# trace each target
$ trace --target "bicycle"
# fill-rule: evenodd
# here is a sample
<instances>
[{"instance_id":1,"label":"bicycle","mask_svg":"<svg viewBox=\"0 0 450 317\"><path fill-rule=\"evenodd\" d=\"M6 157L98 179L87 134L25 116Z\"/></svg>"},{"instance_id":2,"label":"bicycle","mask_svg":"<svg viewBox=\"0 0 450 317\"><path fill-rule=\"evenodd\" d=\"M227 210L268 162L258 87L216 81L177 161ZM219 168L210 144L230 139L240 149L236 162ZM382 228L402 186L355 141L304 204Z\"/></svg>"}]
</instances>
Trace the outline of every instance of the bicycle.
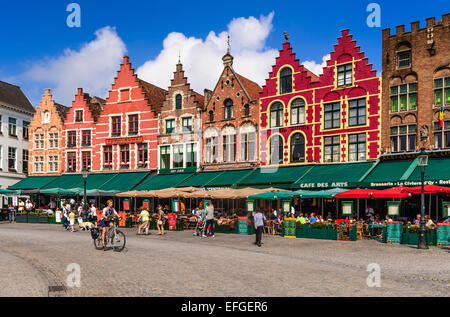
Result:
<instances>
[{"instance_id":1,"label":"bicycle","mask_svg":"<svg viewBox=\"0 0 450 317\"><path fill-rule=\"evenodd\" d=\"M125 248L126 242L126 236L122 231L118 230L117 222L118 221L114 220L114 227L107 229L105 237L105 247L111 245L113 250L117 252L121 252ZM94 228L98 230L93 229L91 232L92 237L94 241L94 245L97 250L103 250L102 236L102 232L98 228Z\"/></svg>"}]
</instances>

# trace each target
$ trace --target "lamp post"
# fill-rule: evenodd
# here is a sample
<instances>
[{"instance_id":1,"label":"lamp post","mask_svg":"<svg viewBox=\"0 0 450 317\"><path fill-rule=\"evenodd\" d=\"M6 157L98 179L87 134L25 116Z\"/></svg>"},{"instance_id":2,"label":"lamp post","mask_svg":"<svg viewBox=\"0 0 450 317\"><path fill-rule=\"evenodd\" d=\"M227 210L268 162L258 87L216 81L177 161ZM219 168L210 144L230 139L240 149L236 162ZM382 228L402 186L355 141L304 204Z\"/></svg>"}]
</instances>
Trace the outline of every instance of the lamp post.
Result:
<instances>
[{"instance_id":1,"label":"lamp post","mask_svg":"<svg viewBox=\"0 0 450 317\"><path fill-rule=\"evenodd\" d=\"M88 172L85 170L83 170L83 175L82 173L84 184L84 192L83 209L83 214L86 215L87 213L87 184Z\"/></svg>"},{"instance_id":2,"label":"lamp post","mask_svg":"<svg viewBox=\"0 0 450 317\"><path fill-rule=\"evenodd\" d=\"M424 184L424 179L425 169L428 164L428 157L425 152L425 151L424 147L423 149L422 147L420 155L418 157L418 166L420 167L421 171L421 187L422 185L421 194L421 217L419 234L418 249L428 249L428 245L426 239L426 232L425 211L425 207Z\"/></svg>"}]
</instances>

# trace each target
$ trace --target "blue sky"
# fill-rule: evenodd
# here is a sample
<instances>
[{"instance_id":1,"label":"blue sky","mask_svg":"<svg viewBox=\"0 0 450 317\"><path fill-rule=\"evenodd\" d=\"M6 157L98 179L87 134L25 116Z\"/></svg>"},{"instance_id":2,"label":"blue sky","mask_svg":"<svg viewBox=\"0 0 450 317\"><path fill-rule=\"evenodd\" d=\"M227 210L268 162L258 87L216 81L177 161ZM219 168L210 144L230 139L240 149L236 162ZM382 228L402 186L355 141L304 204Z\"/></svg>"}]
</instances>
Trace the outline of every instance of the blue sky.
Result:
<instances>
[{"instance_id":1,"label":"blue sky","mask_svg":"<svg viewBox=\"0 0 450 317\"><path fill-rule=\"evenodd\" d=\"M227 33L232 33L232 52L236 59L235 66L237 71L262 84L284 39L283 32L287 30L291 37L291 43L301 62L308 61L320 65L323 59L332 49L341 30L348 28L377 71L381 72L381 29L389 27L395 32L395 25L404 24L408 31L410 22L419 20L424 28L426 18L435 16L438 21L443 13L450 12L450 2L442 0L428 1L376 1L381 7L381 28L369 28L366 24L368 4L375 1L262 1L255 2L251 1L185 1L173 4L167 1L100 1L72 0L81 6L81 28L69 28L66 24L68 13L65 8L71 1L30 1L3 2L0 14L0 28L2 43L0 54L0 80L8 81L21 86L36 107L44 88L52 88L56 99L68 106L79 85L94 94L104 97L119 66L121 55L128 54L139 76L164 88L168 85L180 52L189 78L196 90L202 92L203 88L212 88L222 66L220 58L226 50L225 38ZM238 29L249 26L251 31L241 36Z\"/></svg>"}]
</instances>

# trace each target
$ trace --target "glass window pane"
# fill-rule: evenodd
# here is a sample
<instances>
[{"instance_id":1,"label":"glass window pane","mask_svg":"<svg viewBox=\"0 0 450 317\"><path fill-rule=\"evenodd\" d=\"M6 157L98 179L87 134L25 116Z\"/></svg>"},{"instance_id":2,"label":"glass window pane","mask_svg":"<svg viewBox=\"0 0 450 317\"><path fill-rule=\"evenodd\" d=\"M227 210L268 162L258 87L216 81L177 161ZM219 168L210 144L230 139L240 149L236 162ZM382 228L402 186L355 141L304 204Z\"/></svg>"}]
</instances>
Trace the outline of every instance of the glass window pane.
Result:
<instances>
[{"instance_id":1,"label":"glass window pane","mask_svg":"<svg viewBox=\"0 0 450 317\"><path fill-rule=\"evenodd\" d=\"M450 87L450 77L446 77L445 80L445 87Z\"/></svg>"},{"instance_id":2,"label":"glass window pane","mask_svg":"<svg viewBox=\"0 0 450 317\"><path fill-rule=\"evenodd\" d=\"M398 97L396 96L392 97L391 96L392 108L392 112L397 112L398 110Z\"/></svg>"},{"instance_id":3,"label":"glass window pane","mask_svg":"<svg viewBox=\"0 0 450 317\"><path fill-rule=\"evenodd\" d=\"M410 108L411 110L415 110L417 107L417 94L413 93L415 94L410 94Z\"/></svg>"},{"instance_id":4,"label":"glass window pane","mask_svg":"<svg viewBox=\"0 0 450 317\"><path fill-rule=\"evenodd\" d=\"M438 148L442 148L442 133L436 133L434 134L435 140L435 147Z\"/></svg>"},{"instance_id":5,"label":"glass window pane","mask_svg":"<svg viewBox=\"0 0 450 317\"><path fill-rule=\"evenodd\" d=\"M399 129L399 134L407 134L407 126L400 126Z\"/></svg>"},{"instance_id":6,"label":"glass window pane","mask_svg":"<svg viewBox=\"0 0 450 317\"><path fill-rule=\"evenodd\" d=\"M390 131L391 129L391 135L394 136L398 135L398 127L391 127Z\"/></svg>"},{"instance_id":7,"label":"glass window pane","mask_svg":"<svg viewBox=\"0 0 450 317\"><path fill-rule=\"evenodd\" d=\"M417 92L417 83L412 83L410 84L409 85L409 92Z\"/></svg>"},{"instance_id":8,"label":"glass window pane","mask_svg":"<svg viewBox=\"0 0 450 317\"><path fill-rule=\"evenodd\" d=\"M391 89L391 94L393 95L397 95L398 93L398 86L392 86Z\"/></svg>"},{"instance_id":9,"label":"glass window pane","mask_svg":"<svg viewBox=\"0 0 450 317\"><path fill-rule=\"evenodd\" d=\"M445 146L446 148L450 148L450 131L448 132L446 132L444 133L445 137Z\"/></svg>"},{"instance_id":10,"label":"glass window pane","mask_svg":"<svg viewBox=\"0 0 450 317\"><path fill-rule=\"evenodd\" d=\"M443 94L442 89L438 89L440 90L435 90L435 105L437 106L441 106L443 105L443 101L442 100Z\"/></svg>"},{"instance_id":11,"label":"glass window pane","mask_svg":"<svg viewBox=\"0 0 450 317\"><path fill-rule=\"evenodd\" d=\"M399 137L400 141L400 151L406 151L407 149L407 139L406 134L405 136L401 136Z\"/></svg>"},{"instance_id":12,"label":"glass window pane","mask_svg":"<svg viewBox=\"0 0 450 317\"><path fill-rule=\"evenodd\" d=\"M415 134L416 132L416 125L410 125L409 124L408 129L409 134Z\"/></svg>"},{"instance_id":13,"label":"glass window pane","mask_svg":"<svg viewBox=\"0 0 450 317\"><path fill-rule=\"evenodd\" d=\"M401 95L400 98L400 108L402 111L406 111L407 109L407 95Z\"/></svg>"},{"instance_id":14,"label":"glass window pane","mask_svg":"<svg viewBox=\"0 0 450 317\"><path fill-rule=\"evenodd\" d=\"M402 84L404 85L400 85L400 93L407 93L407 84Z\"/></svg>"},{"instance_id":15,"label":"glass window pane","mask_svg":"<svg viewBox=\"0 0 450 317\"><path fill-rule=\"evenodd\" d=\"M434 87L437 88L442 88L443 86L443 79L441 78L437 79L435 79L434 83Z\"/></svg>"},{"instance_id":16,"label":"glass window pane","mask_svg":"<svg viewBox=\"0 0 450 317\"><path fill-rule=\"evenodd\" d=\"M446 105L450 105L450 88L446 88L445 91L445 103Z\"/></svg>"}]
</instances>

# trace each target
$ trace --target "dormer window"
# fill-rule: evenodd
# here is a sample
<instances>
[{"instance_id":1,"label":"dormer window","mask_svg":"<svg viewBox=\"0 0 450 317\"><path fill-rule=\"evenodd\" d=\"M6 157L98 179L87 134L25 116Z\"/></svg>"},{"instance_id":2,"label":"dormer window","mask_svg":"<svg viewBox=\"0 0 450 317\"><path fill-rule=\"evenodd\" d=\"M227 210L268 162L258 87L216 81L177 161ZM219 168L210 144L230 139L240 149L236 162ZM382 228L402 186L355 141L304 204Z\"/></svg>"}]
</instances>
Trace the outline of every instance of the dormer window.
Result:
<instances>
[{"instance_id":1,"label":"dormer window","mask_svg":"<svg viewBox=\"0 0 450 317\"><path fill-rule=\"evenodd\" d=\"M82 110L78 110L74 113L76 114L75 117L75 122L83 122L83 112Z\"/></svg>"},{"instance_id":2,"label":"dormer window","mask_svg":"<svg viewBox=\"0 0 450 317\"><path fill-rule=\"evenodd\" d=\"M352 86L353 80L353 68L352 63L344 65L338 66L337 71L337 85L338 87L347 86Z\"/></svg>"},{"instance_id":3,"label":"dormer window","mask_svg":"<svg viewBox=\"0 0 450 317\"><path fill-rule=\"evenodd\" d=\"M232 119L234 115L234 110L233 101L231 99L227 99L225 102L225 119Z\"/></svg>"},{"instance_id":4,"label":"dormer window","mask_svg":"<svg viewBox=\"0 0 450 317\"><path fill-rule=\"evenodd\" d=\"M291 93L292 91L292 70L289 68L287 67L280 71L280 93L282 94Z\"/></svg>"},{"instance_id":5,"label":"dormer window","mask_svg":"<svg viewBox=\"0 0 450 317\"><path fill-rule=\"evenodd\" d=\"M398 68L407 68L411 67L411 50L407 50L409 51L405 51L399 52L397 53L398 63Z\"/></svg>"},{"instance_id":6,"label":"dormer window","mask_svg":"<svg viewBox=\"0 0 450 317\"><path fill-rule=\"evenodd\" d=\"M50 113L49 111L45 111L43 115L43 124L50 124Z\"/></svg>"},{"instance_id":7,"label":"dormer window","mask_svg":"<svg viewBox=\"0 0 450 317\"><path fill-rule=\"evenodd\" d=\"M176 110L181 110L182 108L182 96L183 95L179 94L177 96L176 94L175 102L176 106Z\"/></svg>"}]
</instances>

